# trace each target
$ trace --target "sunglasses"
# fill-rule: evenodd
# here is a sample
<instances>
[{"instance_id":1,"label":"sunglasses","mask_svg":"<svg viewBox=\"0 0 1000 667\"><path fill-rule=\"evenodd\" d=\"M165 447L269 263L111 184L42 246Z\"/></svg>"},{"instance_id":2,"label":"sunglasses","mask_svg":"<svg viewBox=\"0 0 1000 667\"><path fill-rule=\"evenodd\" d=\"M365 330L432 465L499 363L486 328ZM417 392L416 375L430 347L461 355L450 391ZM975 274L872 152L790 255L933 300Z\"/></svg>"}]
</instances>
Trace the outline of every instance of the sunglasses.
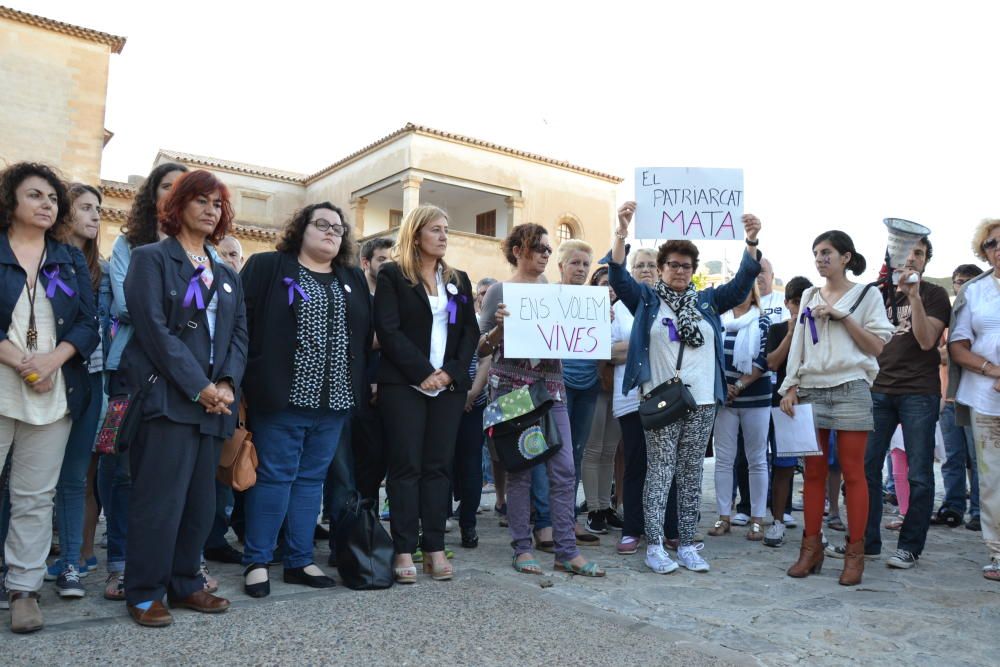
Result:
<instances>
[{"instance_id":1,"label":"sunglasses","mask_svg":"<svg viewBox=\"0 0 1000 667\"><path fill-rule=\"evenodd\" d=\"M992 251L995 250L1000 242L997 238L991 238L984 242L981 247L984 252Z\"/></svg>"},{"instance_id":2,"label":"sunglasses","mask_svg":"<svg viewBox=\"0 0 1000 667\"><path fill-rule=\"evenodd\" d=\"M550 246L542 244L536 244L531 247L534 252L541 254L547 254L551 255L553 253L553 249Z\"/></svg>"}]
</instances>

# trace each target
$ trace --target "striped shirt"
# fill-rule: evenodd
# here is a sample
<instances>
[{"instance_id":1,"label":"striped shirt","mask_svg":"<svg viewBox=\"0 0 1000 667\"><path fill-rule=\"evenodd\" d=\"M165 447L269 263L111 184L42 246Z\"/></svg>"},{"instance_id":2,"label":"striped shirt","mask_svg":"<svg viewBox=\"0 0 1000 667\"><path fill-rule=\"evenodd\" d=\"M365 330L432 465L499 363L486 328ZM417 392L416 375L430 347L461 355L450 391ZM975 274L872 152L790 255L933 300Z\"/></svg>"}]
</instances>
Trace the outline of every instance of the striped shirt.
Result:
<instances>
[{"instance_id":1,"label":"striped shirt","mask_svg":"<svg viewBox=\"0 0 1000 667\"><path fill-rule=\"evenodd\" d=\"M758 321L761 332L761 342L759 351L753 362L753 366L765 372L759 379L748 386L734 398L731 405L737 408L769 408L771 404L772 386L766 360L766 348L770 319L766 316L761 316ZM727 383L733 385L742 375L733 364L734 348L737 332L727 332L724 337L725 373Z\"/></svg>"}]
</instances>

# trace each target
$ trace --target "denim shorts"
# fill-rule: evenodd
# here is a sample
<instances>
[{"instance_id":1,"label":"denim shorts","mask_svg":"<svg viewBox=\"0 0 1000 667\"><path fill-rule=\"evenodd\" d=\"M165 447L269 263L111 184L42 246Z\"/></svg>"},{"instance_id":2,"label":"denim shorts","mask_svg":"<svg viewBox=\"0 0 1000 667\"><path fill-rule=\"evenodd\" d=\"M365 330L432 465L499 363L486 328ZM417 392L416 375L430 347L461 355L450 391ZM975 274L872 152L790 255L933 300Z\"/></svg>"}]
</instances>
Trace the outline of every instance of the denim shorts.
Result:
<instances>
[{"instance_id":1,"label":"denim shorts","mask_svg":"<svg viewBox=\"0 0 1000 667\"><path fill-rule=\"evenodd\" d=\"M870 388L866 380L854 380L830 388L811 388L799 387L797 394L799 401L804 404L812 404L816 428L843 431L870 431L874 430L873 407Z\"/></svg>"}]
</instances>

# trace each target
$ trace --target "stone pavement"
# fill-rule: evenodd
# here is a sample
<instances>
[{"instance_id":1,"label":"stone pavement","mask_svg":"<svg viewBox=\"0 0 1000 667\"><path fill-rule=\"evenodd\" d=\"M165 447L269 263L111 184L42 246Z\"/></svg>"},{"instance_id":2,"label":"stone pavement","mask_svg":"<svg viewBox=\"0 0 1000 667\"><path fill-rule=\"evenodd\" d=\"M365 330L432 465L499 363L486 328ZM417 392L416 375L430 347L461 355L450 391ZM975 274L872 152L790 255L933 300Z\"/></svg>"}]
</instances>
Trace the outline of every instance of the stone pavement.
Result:
<instances>
[{"instance_id":1,"label":"stone pavement","mask_svg":"<svg viewBox=\"0 0 1000 667\"><path fill-rule=\"evenodd\" d=\"M589 579L552 572L548 554L538 554L548 574L542 578L518 574L511 568L507 533L487 510L480 515L480 547L474 551L459 548L457 530L448 536L456 552L454 582L434 582L421 574L418 585L374 592L316 591L280 583L280 567L272 568L272 596L260 602L242 595L240 570L236 565L212 567L234 608L217 618L179 610L173 627L157 630L138 628L126 617L123 604L102 600L103 573L87 576L88 597L78 601L60 601L47 582L42 602L48 628L29 637L0 632L1 664L216 664L509 665L578 664L582 665L691 664L837 665L855 661L879 664L987 665L1000 663L1000 586L981 577L985 554L980 532L932 526L925 553L914 570L898 571L884 566L896 543L891 533L884 531L884 557L868 562L863 585L851 588L837 585L842 561L827 559L822 575L794 581L783 573L797 555L799 530L791 530L787 545L774 550L745 540L739 527L728 537L708 538L704 554L713 567L709 574L695 574L682 569L667 576L653 574L642 564L642 553L622 558L613 551L617 532L602 538L602 546L583 551L607 568L607 579ZM714 521L711 459L706 462L702 531ZM327 552L320 544L316 561L325 563ZM843 533L830 534L833 542L841 543Z\"/></svg>"}]
</instances>

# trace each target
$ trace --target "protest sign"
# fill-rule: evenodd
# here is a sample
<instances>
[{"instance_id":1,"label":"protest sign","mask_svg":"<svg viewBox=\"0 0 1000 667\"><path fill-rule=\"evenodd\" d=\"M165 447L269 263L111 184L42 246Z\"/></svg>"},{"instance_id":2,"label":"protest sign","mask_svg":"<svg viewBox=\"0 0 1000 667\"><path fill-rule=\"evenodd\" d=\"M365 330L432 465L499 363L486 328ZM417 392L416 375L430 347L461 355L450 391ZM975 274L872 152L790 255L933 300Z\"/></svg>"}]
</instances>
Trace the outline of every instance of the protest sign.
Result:
<instances>
[{"instance_id":1,"label":"protest sign","mask_svg":"<svg viewBox=\"0 0 1000 667\"><path fill-rule=\"evenodd\" d=\"M637 204L634 236L638 239L665 240L675 239L702 240L735 240L745 238L742 222L743 208L743 173L741 169L681 168L636 168L635 200Z\"/></svg>"},{"instance_id":2,"label":"protest sign","mask_svg":"<svg viewBox=\"0 0 1000 667\"><path fill-rule=\"evenodd\" d=\"M510 315L504 320L504 356L510 358L559 359L610 359L611 345L610 318L610 295L607 287L542 284L503 283L503 298Z\"/></svg>"}]
</instances>

